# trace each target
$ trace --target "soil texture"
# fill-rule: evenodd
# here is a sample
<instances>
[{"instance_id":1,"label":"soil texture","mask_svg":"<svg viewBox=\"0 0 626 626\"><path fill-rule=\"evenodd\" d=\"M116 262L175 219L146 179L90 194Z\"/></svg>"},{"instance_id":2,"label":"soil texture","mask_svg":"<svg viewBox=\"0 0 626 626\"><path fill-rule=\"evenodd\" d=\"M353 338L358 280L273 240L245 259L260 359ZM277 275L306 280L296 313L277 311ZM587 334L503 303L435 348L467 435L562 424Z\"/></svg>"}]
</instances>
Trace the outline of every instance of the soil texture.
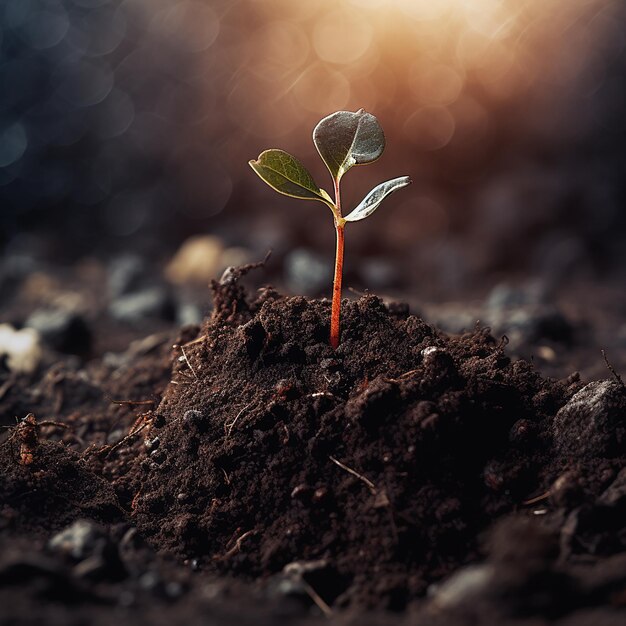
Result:
<instances>
[{"instance_id":1,"label":"soil texture","mask_svg":"<svg viewBox=\"0 0 626 626\"><path fill-rule=\"evenodd\" d=\"M368 295L343 303L342 341L336 352L328 345L330 302L283 296L269 286L249 295L239 281L252 266L229 270L212 284L214 309L203 324L150 336L121 353L94 358L86 367L69 357L49 358L29 377L2 370L0 404L5 424L11 414L23 418L7 430L0 448L0 601L18 598L4 610L9 623L29 623L49 611L49 623L161 622L216 623L312 623L329 617L337 623L458 624L619 624L626 616L626 393L619 374L587 383L574 373L562 379L544 378L530 362L508 357L506 337L494 337L481 326L461 335L447 335L410 313L407 306Z\"/></svg>"}]
</instances>

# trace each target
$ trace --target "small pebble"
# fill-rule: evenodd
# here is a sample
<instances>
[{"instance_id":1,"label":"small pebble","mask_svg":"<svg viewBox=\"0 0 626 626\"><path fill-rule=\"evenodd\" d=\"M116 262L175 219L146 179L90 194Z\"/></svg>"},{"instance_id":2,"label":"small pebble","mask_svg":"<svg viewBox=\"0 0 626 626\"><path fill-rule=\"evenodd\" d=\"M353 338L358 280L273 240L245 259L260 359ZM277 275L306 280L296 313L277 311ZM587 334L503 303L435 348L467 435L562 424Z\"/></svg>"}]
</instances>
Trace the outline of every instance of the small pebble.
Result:
<instances>
[{"instance_id":1,"label":"small pebble","mask_svg":"<svg viewBox=\"0 0 626 626\"><path fill-rule=\"evenodd\" d=\"M141 291L121 296L116 299L110 304L109 309L111 316L121 321L128 323L138 323L150 319L156 319L173 320L175 315L175 309L173 300L167 289L160 287L152 287Z\"/></svg>"},{"instance_id":2,"label":"small pebble","mask_svg":"<svg viewBox=\"0 0 626 626\"><path fill-rule=\"evenodd\" d=\"M48 546L51 550L65 554L76 560L83 560L96 552L100 552L107 541L107 537L100 528L91 522L86 520L78 520L71 525L55 535L48 541Z\"/></svg>"},{"instance_id":3,"label":"small pebble","mask_svg":"<svg viewBox=\"0 0 626 626\"><path fill-rule=\"evenodd\" d=\"M290 290L294 293L302 293L312 295L316 294L327 287L332 278L333 267L327 257L323 257L305 248L297 248L288 254L285 260L285 271L287 278L287 283Z\"/></svg>"},{"instance_id":4,"label":"small pebble","mask_svg":"<svg viewBox=\"0 0 626 626\"><path fill-rule=\"evenodd\" d=\"M6 355L6 364L9 369L16 373L20 373L29 374L35 371L42 357L42 352L40 344L40 335L35 329L27 328L16 330L9 324L0 324L0 356Z\"/></svg>"},{"instance_id":5,"label":"small pebble","mask_svg":"<svg viewBox=\"0 0 626 626\"><path fill-rule=\"evenodd\" d=\"M61 310L51 310L39 309L32 313L25 322L25 326L36 330L48 345L59 352L70 354L85 354L90 351L92 340L92 332L84 318L76 312Z\"/></svg>"}]
</instances>

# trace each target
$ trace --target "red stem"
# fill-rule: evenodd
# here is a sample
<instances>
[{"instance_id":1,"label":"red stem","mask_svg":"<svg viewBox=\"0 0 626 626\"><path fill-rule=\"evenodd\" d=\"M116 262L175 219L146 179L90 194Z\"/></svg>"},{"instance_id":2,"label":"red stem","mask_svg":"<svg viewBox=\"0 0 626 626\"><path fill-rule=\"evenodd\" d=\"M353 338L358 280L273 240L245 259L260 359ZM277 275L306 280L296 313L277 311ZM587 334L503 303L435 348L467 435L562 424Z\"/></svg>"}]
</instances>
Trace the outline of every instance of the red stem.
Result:
<instances>
[{"instance_id":1,"label":"red stem","mask_svg":"<svg viewBox=\"0 0 626 626\"><path fill-rule=\"evenodd\" d=\"M335 203L337 210L337 214L335 217L336 239L336 253L331 316L330 341L331 346L335 349L338 347L340 340L340 320L341 298L342 282L344 247L344 223L341 219L341 206L339 186L339 181L335 181Z\"/></svg>"},{"instance_id":2,"label":"red stem","mask_svg":"<svg viewBox=\"0 0 626 626\"><path fill-rule=\"evenodd\" d=\"M338 347L340 339L340 313L341 301L342 279L343 266L344 244L344 225L335 224L337 237L335 267L331 316L331 321L330 340L331 346L335 349Z\"/></svg>"}]
</instances>

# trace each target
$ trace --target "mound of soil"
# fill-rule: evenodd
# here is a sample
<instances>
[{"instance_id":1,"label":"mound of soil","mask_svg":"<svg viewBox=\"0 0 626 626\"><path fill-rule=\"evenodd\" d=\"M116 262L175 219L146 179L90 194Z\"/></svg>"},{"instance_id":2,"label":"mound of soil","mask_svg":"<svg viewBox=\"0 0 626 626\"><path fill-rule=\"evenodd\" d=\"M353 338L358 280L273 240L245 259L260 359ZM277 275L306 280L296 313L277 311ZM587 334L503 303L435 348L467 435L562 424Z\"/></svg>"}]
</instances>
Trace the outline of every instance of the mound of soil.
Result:
<instances>
[{"instance_id":1,"label":"mound of soil","mask_svg":"<svg viewBox=\"0 0 626 626\"><path fill-rule=\"evenodd\" d=\"M231 271L213 285L215 305L212 317L177 349L172 379L154 413L144 455L130 471L141 488L133 502L133 521L152 545L204 569L251 579L275 579L280 573L301 570L320 605L400 609L425 594L430 585L480 557L481 533L499 519L514 513L555 535L569 510L600 495L624 465L626 397L619 381L606 381L585 387L575 374L562 382L542 378L527 361L512 362L504 353L505 340L496 340L483 328L459 337L448 337L412 315L401 305L386 306L374 295L343 304L342 343L336 352L328 345L330 302L282 296L268 287L249 299L238 283L242 271ZM551 501L551 515L535 515L531 503ZM539 561L555 560L560 549L553 539ZM623 535L613 541L611 553L626 548Z\"/></svg>"},{"instance_id":2,"label":"mound of soil","mask_svg":"<svg viewBox=\"0 0 626 626\"><path fill-rule=\"evenodd\" d=\"M626 398L619 376L584 383L576 373L559 381L542 377L527 360L511 361L505 340L480 327L460 336L446 335L396 303L387 305L374 295L343 303L342 343L336 352L328 345L330 302L283 296L269 287L249 295L239 283L251 266L229 271L213 285L214 311L204 325L183 327L176 335L169 326L114 353L112 340L88 362L46 348L38 370L20 376L0 363L0 421L6 427L0 444L0 620L9 623L118 624L272 624L286 619L295 624L319 624L321 614L332 612L335 624L444 625L493 624L576 626L622 624L626 605ZM94 326L94 338L109 332L110 326ZM398 615L384 609L408 609Z\"/></svg>"}]
</instances>

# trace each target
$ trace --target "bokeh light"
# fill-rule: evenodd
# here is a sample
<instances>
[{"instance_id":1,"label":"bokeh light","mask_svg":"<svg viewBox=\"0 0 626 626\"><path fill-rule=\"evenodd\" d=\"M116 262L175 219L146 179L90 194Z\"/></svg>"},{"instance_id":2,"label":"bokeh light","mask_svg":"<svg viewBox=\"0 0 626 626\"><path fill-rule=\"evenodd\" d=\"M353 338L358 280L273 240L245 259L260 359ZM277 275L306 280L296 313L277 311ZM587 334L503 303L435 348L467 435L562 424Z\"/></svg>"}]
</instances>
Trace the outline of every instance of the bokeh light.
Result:
<instances>
[{"instance_id":1,"label":"bokeh light","mask_svg":"<svg viewBox=\"0 0 626 626\"><path fill-rule=\"evenodd\" d=\"M548 190L544 228L562 227L562 196L551 189L601 186L610 207L620 207L623 143L616 135L624 130L624 3L597 0L310 0L6 0L0 7L0 242L4 245L21 230L46 229L60 238L76 236L75 254L126 246L138 234L147 251L172 249L186 236L205 229L223 233L232 244L259 245L245 220L263 221L263 233L277 223L266 216L275 211L287 232L302 215L257 185L245 163L272 145L296 153L325 184L326 174L309 139L313 125L333 110L366 108L379 116L388 137L388 152L376 168L363 168L346 183L351 199L385 177L409 172L418 184L414 210L402 206L403 233L421 230L446 239L445 244L485 248L485 241L467 239L477 230L473 220L498 212L481 206L490 189L508 185L511 196L520 195L518 171L538 171L559 181ZM583 242L591 236L584 228L593 205L578 209L579 221L567 227ZM538 229L507 214L520 204L513 200L498 209L517 225L520 238ZM602 236L617 233L625 218L613 208ZM360 227L366 242L379 227L378 217ZM397 228L389 228L380 247L394 249ZM327 216L308 209L310 224L322 224ZM308 234L308 245L321 245L325 239ZM102 225L98 230L84 229L90 219ZM585 169L584 164L591 153L593 164L608 163ZM489 261L499 264L498 245Z\"/></svg>"}]
</instances>

